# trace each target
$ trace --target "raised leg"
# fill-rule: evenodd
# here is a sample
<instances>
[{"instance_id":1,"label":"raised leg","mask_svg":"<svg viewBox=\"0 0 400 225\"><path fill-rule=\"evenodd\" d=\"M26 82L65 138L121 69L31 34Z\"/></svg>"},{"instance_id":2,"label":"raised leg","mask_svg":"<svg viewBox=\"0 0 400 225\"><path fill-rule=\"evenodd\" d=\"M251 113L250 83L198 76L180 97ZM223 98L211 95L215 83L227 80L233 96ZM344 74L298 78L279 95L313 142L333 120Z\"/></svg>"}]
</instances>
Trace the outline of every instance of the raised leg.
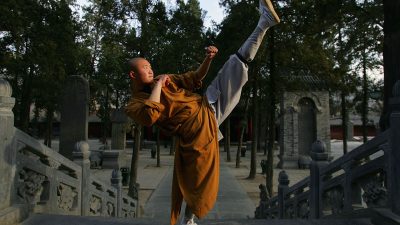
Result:
<instances>
[{"instance_id":1,"label":"raised leg","mask_svg":"<svg viewBox=\"0 0 400 225\"><path fill-rule=\"evenodd\" d=\"M217 121L219 125L226 119L240 100L241 91L248 78L248 68L247 63L254 59L256 54L268 28L276 24L280 21L273 8L270 0L260 0L260 9L261 15L257 26L253 32L248 38L235 55L231 55L229 59L220 70L215 78L206 90L206 95L210 104L214 109ZM219 140L223 138L219 131Z\"/></svg>"}]
</instances>

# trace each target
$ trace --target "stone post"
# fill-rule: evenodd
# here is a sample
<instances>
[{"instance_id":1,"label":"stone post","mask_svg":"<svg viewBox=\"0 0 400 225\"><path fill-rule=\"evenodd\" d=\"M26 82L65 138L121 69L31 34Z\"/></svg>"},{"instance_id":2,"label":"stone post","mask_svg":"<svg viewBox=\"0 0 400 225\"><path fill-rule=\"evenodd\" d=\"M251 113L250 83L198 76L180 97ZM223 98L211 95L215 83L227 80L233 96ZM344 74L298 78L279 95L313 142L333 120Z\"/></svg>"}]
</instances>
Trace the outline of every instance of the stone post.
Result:
<instances>
[{"instance_id":1,"label":"stone post","mask_svg":"<svg viewBox=\"0 0 400 225\"><path fill-rule=\"evenodd\" d=\"M354 124L353 122L349 120L347 126L347 138L348 140L352 140L354 137Z\"/></svg>"},{"instance_id":2,"label":"stone post","mask_svg":"<svg viewBox=\"0 0 400 225\"><path fill-rule=\"evenodd\" d=\"M278 209L279 219L283 219L285 216L285 204L286 194L289 188L289 181L288 176L285 171L281 171L279 174L279 178L278 179L279 183L278 188Z\"/></svg>"},{"instance_id":3,"label":"stone post","mask_svg":"<svg viewBox=\"0 0 400 225\"><path fill-rule=\"evenodd\" d=\"M322 215L322 177L319 171L328 164L328 155L326 151L326 147L324 142L317 140L312 144L311 149L311 154L312 161L310 167L310 200L309 198L310 206L310 217L313 219L319 219Z\"/></svg>"},{"instance_id":4,"label":"stone post","mask_svg":"<svg viewBox=\"0 0 400 225\"><path fill-rule=\"evenodd\" d=\"M353 209L352 204L353 201L352 200L353 196L352 195L353 191L352 186L353 188L352 181L352 170L354 163L353 159L348 162L343 164L342 167L342 168L345 172L345 180L343 188L343 192L344 198L343 208L345 212L349 212Z\"/></svg>"},{"instance_id":5,"label":"stone post","mask_svg":"<svg viewBox=\"0 0 400 225\"><path fill-rule=\"evenodd\" d=\"M10 85L6 80L0 79L0 175L0 211L11 206L11 200L12 186L14 178L14 174L16 163L15 151L11 146L14 133L14 115L12 109L15 103L15 99L11 97L12 89Z\"/></svg>"},{"instance_id":6,"label":"stone post","mask_svg":"<svg viewBox=\"0 0 400 225\"><path fill-rule=\"evenodd\" d=\"M111 149L125 150L126 146L126 128L128 120L128 119L123 109L118 109L113 111L111 118L112 124L112 132Z\"/></svg>"},{"instance_id":7,"label":"stone post","mask_svg":"<svg viewBox=\"0 0 400 225\"><path fill-rule=\"evenodd\" d=\"M389 188L389 194L388 198L390 207L393 213L400 215L400 162L400 101L400 81L397 81L393 89L393 98L389 100L390 107L392 110L390 117L390 135L389 139L390 149L391 150L388 158L389 160L388 178Z\"/></svg>"},{"instance_id":8,"label":"stone post","mask_svg":"<svg viewBox=\"0 0 400 225\"><path fill-rule=\"evenodd\" d=\"M121 174L120 170L116 169L115 168L112 172L111 182L112 186L116 188L117 190L117 196L116 213L116 217L122 217L122 183Z\"/></svg>"},{"instance_id":9,"label":"stone post","mask_svg":"<svg viewBox=\"0 0 400 225\"><path fill-rule=\"evenodd\" d=\"M82 152L82 171L81 192L81 215L84 216L89 216L89 211L90 207L89 203L90 199L90 162L89 158L90 154L88 142L83 141L76 143L76 150Z\"/></svg>"}]
</instances>

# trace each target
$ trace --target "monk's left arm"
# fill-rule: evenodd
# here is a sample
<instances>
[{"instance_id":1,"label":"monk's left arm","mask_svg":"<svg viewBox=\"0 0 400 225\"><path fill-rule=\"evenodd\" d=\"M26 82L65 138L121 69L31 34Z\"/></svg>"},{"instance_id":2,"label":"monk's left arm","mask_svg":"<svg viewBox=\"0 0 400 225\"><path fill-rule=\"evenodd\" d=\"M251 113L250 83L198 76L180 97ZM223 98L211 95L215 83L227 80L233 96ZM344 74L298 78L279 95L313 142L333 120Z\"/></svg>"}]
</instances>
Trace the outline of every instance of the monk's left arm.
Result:
<instances>
[{"instance_id":1,"label":"monk's left arm","mask_svg":"<svg viewBox=\"0 0 400 225\"><path fill-rule=\"evenodd\" d=\"M211 63L216 54L217 54L218 50L215 46L208 46L206 49L206 56L202 63L196 71L195 74L195 78L198 82L199 81L203 80L206 75L207 74Z\"/></svg>"}]
</instances>

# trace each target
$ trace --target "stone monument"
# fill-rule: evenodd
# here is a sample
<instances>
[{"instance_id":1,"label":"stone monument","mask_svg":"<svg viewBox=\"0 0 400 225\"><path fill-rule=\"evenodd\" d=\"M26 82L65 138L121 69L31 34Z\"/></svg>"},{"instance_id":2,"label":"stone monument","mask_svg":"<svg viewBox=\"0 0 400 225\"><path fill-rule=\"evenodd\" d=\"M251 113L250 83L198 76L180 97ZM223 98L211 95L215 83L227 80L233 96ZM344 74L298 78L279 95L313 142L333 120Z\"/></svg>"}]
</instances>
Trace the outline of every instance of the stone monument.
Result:
<instances>
[{"instance_id":1,"label":"stone monument","mask_svg":"<svg viewBox=\"0 0 400 225\"><path fill-rule=\"evenodd\" d=\"M73 152L75 148L75 144L80 141L87 141L88 137L88 123L89 101L89 85L88 81L81 76L74 75L67 78L63 95L61 107L60 138L60 142L59 151L62 155L72 160L73 158Z\"/></svg>"},{"instance_id":2,"label":"stone monument","mask_svg":"<svg viewBox=\"0 0 400 225\"><path fill-rule=\"evenodd\" d=\"M307 168L311 162L310 153L312 144L317 140L321 140L326 143L328 152L330 152L330 128L329 93L321 88L320 81L314 78L309 78L309 76L299 76L299 79L307 85L309 90L305 91L300 88L294 88L285 90L281 98L280 105L280 147L280 161L277 167L284 168Z\"/></svg>"},{"instance_id":3,"label":"stone monument","mask_svg":"<svg viewBox=\"0 0 400 225\"><path fill-rule=\"evenodd\" d=\"M125 113L123 109L117 109L112 112L111 120L112 124L112 132L111 149L125 150L126 146L126 134L128 118Z\"/></svg>"}]
</instances>

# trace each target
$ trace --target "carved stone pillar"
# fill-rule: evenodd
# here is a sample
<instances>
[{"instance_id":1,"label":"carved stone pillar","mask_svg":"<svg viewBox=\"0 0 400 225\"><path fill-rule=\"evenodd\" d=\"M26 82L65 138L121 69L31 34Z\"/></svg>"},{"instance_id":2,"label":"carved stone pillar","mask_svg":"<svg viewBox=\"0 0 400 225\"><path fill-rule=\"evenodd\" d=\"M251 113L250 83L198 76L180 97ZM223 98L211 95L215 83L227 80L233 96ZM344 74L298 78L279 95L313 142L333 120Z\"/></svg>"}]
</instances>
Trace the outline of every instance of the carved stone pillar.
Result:
<instances>
[{"instance_id":1,"label":"carved stone pillar","mask_svg":"<svg viewBox=\"0 0 400 225\"><path fill-rule=\"evenodd\" d=\"M289 188L289 185L288 187L290 180L289 182L288 176L285 171L281 171L279 174L279 178L278 179L279 183L278 190L278 207L279 219L283 219L285 216L285 200L286 196L285 196Z\"/></svg>"},{"instance_id":2,"label":"carved stone pillar","mask_svg":"<svg viewBox=\"0 0 400 225\"><path fill-rule=\"evenodd\" d=\"M400 215L400 162L400 101L400 81L397 81L393 89L393 98L389 101L392 112L390 118L390 135L389 140L390 148L388 173L389 195L389 204L392 211L398 215Z\"/></svg>"},{"instance_id":3,"label":"carved stone pillar","mask_svg":"<svg viewBox=\"0 0 400 225\"><path fill-rule=\"evenodd\" d=\"M89 202L90 200L90 195L89 191L90 187L90 162L89 158L90 154L88 142L82 141L76 144L77 151L83 152L82 153L83 157L82 166L81 197L81 215L84 216L90 216L89 212L90 206Z\"/></svg>"},{"instance_id":4,"label":"carved stone pillar","mask_svg":"<svg viewBox=\"0 0 400 225\"><path fill-rule=\"evenodd\" d=\"M0 175L0 211L12 205L11 198L12 188L14 177L14 173L16 164L15 151L12 147L12 139L14 135L14 115L12 109L15 103L15 99L11 97L12 93L12 89L10 85L6 80L0 79Z\"/></svg>"},{"instance_id":5,"label":"carved stone pillar","mask_svg":"<svg viewBox=\"0 0 400 225\"><path fill-rule=\"evenodd\" d=\"M112 186L116 188L117 190L117 199L116 212L117 217L122 217L122 184L121 173L119 169L114 169L112 173L111 182Z\"/></svg>"},{"instance_id":6,"label":"carved stone pillar","mask_svg":"<svg viewBox=\"0 0 400 225\"><path fill-rule=\"evenodd\" d=\"M321 185L322 181L322 177L319 171L328 164L328 154L326 151L326 147L324 142L317 140L312 144L311 151L311 155L312 161L310 167L310 217L314 219L319 219L322 215L322 187Z\"/></svg>"}]
</instances>

